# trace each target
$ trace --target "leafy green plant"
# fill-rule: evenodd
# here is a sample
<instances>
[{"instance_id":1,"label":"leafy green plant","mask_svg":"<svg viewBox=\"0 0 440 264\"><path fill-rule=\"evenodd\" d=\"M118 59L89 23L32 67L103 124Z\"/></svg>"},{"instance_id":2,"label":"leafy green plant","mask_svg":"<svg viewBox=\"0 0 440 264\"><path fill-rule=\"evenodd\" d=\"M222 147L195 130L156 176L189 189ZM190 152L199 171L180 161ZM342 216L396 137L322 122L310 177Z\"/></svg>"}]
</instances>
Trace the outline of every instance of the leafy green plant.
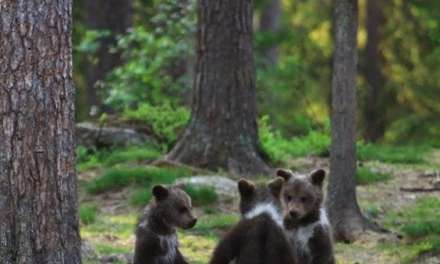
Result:
<instances>
[{"instance_id":1,"label":"leafy green plant","mask_svg":"<svg viewBox=\"0 0 440 264\"><path fill-rule=\"evenodd\" d=\"M364 167L359 167L357 170L356 179L356 183L359 185L366 185L388 180L391 178L391 174L387 173L384 173L374 172Z\"/></svg>"},{"instance_id":2,"label":"leafy green plant","mask_svg":"<svg viewBox=\"0 0 440 264\"><path fill-rule=\"evenodd\" d=\"M182 130L189 120L190 114L187 108L183 107L172 107L168 102L159 106L153 106L147 103L142 103L135 109L125 109L123 116L126 121L140 122L151 127L152 132L168 147L176 141L177 139L178 132Z\"/></svg>"},{"instance_id":3,"label":"leafy green plant","mask_svg":"<svg viewBox=\"0 0 440 264\"><path fill-rule=\"evenodd\" d=\"M80 206L79 211L80 220L84 225L88 225L94 223L96 220L97 215L98 211L98 208L96 204L84 204Z\"/></svg>"},{"instance_id":4,"label":"leafy green plant","mask_svg":"<svg viewBox=\"0 0 440 264\"><path fill-rule=\"evenodd\" d=\"M185 190L189 195L192 199L193 203L197 206L205 206L210 205L214 203L218 200L218 196L214 188L210 187L197 187L190 184L189 184L185 186Z\"/></svg>"},{"instance_id":5,"label":"leafy green plant","mask_svg":"<svg viewBox=\"0 0 440 264\"><path fill-rule=\"evenodd\" d=\"M325 132L311 131L308 135L300 137L295 137L288 139L283 138L278 131L274 131L270 128L268 116L264 116L260 119L259 126L260 139L263 150L270 159L271 160L277 162L285 161L290 158L292 158L310 155L327 156L330 143L330 139L329 134Z\"/></svg>"}]
</instances>

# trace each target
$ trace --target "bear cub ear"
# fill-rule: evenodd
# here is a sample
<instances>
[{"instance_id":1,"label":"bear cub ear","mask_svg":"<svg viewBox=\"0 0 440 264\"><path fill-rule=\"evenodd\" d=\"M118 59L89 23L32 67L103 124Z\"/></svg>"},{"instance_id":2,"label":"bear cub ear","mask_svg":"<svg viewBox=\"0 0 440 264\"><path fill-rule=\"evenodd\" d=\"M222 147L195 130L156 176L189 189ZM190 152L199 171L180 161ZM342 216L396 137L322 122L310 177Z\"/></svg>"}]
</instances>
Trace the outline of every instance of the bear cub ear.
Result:
<instances>
[{"instance_id":1,"label":"bear cub ear","mask_svg":"<svg viewBox=\"0 0 440 264\"><path fill-rule=\"evenodd\" d=\"M280 196L282 187L285 180L281 177L277 177L276 179L268 183L268 187L270 191L271 191L274 196L278 198Z\"/></svg>"},{"instance_id":2,"label":"bear cub ear","mask_svg":"<svg viewBox=\"0 0 440 264\"><path fill-rule=\"evenodd\" d=\"M155 198L159 201L163 200L167 198L169 194L169 190L164 186L162 185L155 185L152 190L152 192Z\"/></svg>"},{"instance_id":3,"label":"bear cub ear","mask_svg":"<svg viewBox=\"0 0 440 264\"><path fill-rule=\"evenodd\" d=\"M253 194L255 190L255 185L252 183L244 179L240 179L238 183L238 187L240 195L244 197L249 196Z\"/></svg>"},{"instance_id":4,"label":"bear cub ear","mask_svg":"<svg viewBox=\"0 0 440 264\"><path fill-rule=\"evenodd\" d=\"M323 187L322 186L326 173L323 169L318 169L311 172L310 177L312 184L319 187Z\"/></svg>"},{"instance_id":5,"label":"bear cub ear","mask_svg":"<svg viewBox=\"0 0 440 264\"><path fill-rule=\"evenodd\" d=\"M281 169L279 169L276 171L276 175L283 178L285 181L289 181L289 180L293 175L291 171L289 170Z\"/></svg>"}]
</instances>

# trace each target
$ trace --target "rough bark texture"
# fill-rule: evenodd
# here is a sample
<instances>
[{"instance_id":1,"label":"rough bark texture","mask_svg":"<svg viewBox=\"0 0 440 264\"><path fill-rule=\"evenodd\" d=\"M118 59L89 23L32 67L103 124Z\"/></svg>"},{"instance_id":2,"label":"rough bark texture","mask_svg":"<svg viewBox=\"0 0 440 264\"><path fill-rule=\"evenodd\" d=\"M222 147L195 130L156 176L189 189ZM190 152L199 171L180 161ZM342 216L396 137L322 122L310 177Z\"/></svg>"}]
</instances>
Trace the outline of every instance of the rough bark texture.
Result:
<instances>
[{"instance_id":1,"label":"rough bark texture","mask_svg":"<svg viewBox=\"0 0 440 264\"><path fill-rule=\"evenodd\" d=\"M327 205L330 221L334 230L335 239L340 240L352 241L365 229L366 221L361 213L357 202L355 177L356 171L356 90L357 58L357 41L358 11L357 0L335 0L334 13L334 20L335 48L333 69L332 92L332 141L330 157L330 162L331 170L328 188Z\"/></svg>"},{"instance_id":2,"label":"rough bark texture","mask_svg":"<svg viewBox=\"0 0 440 264\"><path fill-rule=\"evenodd\" d=\"M268 34L273 35L277 34L280 29L281 7L281 0L266 0L262 11L260 23L260 30L264 33ZM276 44L271 44L273 45L264 49L263 54L265 58L267 63L271 65L276 65L278 61L278 48Z\"/></svg>"},{"instance_id":3,"label":"rough bark texture","mask_svg":"<svg viewBox=\"0 0 440 264\"><path fill-rule=\"evenodd\" d=\"M86 23L89 28L95 30L107 30L111 32L109 36L102 38L99 42L100 46L96 54L97 64L90 63L87 67L86 77L87 99L90 108L94 109L104 110L99 96L101 92L102 83L105 79L106 74L110 72L114 67L119 66L122 62L121 57L119 53L110 53L109 49L116 44L116 36L122 34L126 33L128 29L132 26L132 0L87 0L85 3L85 9L87 13Z\"/></svg>"},{"instance_id":4,"label":"rough bark texture","mask_svg":"<svg viewBox=\"0 0 440 264\"><path fill-rule=\"evenodd\" d=\"M74 89L72 84L71 31L71 0L51 1L29 0L5 0L0 2L0 263L4 264L21 263L25 264L58 263L80 263L80 242L78 221L76 212L77 204L74 141Z\"/></svg>"},{"instance_id":5,"label":"rough bark texture","mask_svg":"<svg viewBox=\"0 0 440 264\"><path fill-rule=\"evenodd\" d=\"M380 51L379 45L382 37L380 31L385 21L382 11L383 5L381 0L367 0L367 33L368 35L365 53L365 63L364 74L367 84L367 88L365 104L363 113L365 125L364 138L365 140L374 142L383 137L385 131L386 123L385 115L386 107L384 107L384 100L389 99L384 97L384 87L385 79L382 73L381 68L383 57Z\"/></svg>"},{"instance_id":6,"label":"rough bark texture","mask_svg":"<svg viewBox=\"0 0 440 264\"><path fill-rule=\"evenodd\" d=\"M258 149L258 135L256 117L256 97L252 42L252 0L232 0L218 1L200 0L198 8L198 31L197 58L195 78L193 93L192 118L185 132L168 156L169 159L209 169L223 168L235 174L244 175L255 175L267 172L267 167L260 157Z\"/></svg>"}]
</instances>

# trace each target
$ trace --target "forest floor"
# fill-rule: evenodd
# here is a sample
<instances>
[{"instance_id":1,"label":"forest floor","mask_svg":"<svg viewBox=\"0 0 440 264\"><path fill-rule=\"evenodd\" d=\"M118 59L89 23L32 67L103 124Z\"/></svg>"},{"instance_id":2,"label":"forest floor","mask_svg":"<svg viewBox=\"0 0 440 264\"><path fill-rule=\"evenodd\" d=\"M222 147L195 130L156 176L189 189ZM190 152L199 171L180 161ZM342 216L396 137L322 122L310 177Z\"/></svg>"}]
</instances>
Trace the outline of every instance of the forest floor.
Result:
<instances>
[{"instance_id":1,"label":"forest floor","mask_svg":"<svg viewBox=\"0 0 440 264\"><path fill-rule=\"evenodd\" d=\"M358 201L363 211L369 218L390 231L387 235L368 232L361 236L359 240L350 244L336 243L335 252L338 264L354 263L364 264L433 263L440 263L440 192L412 192L402 191L401 188L432 188L440 179L436 172L440 172L440 149L423 154L425 162L409 165L371 161L363 162L359 166L379 175L390 175L386 178L358 186ZM135 226L138 217L142 211L142 206L133 206L133 194L138 188L132 185L122 188L114 188L95 194L86 191L91 181L102 174L103 168L84 169L79 175L80 183L81 221L81 235L86 246L84 250L87 257L84 263L126 263L133 251ZM199 216L199 222L193 230L179 231L179 239L183 253L191 263L207 263L211 253L221 235L238 220L236 200L220 199L214 203L197 207L196 212ZM299 171L306 171L318 167L328 168L328 159L322 158L311 157L288 160L286 166ZM144 164L131 164L126 166L147 166Z\"/></svg>"}]
</instances>

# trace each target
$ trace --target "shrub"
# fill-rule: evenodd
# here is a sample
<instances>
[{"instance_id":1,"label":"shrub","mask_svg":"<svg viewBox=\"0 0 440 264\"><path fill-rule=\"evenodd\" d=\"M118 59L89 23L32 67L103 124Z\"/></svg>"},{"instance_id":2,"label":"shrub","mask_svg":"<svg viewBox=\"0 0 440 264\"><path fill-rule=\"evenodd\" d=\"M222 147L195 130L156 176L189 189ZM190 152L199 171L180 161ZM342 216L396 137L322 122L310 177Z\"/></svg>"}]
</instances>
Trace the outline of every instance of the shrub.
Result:
<instances>
[{"instance_id":1,"label":"shrub","mask_svg":"<svg viewBox=\"0 0 440 264\"><path fill-rule=\"evenodd\" d=\"M330 144L330 140L329 133L325 132L311 131L308 135L300 137L295 137L288 139L283 138L279 132L271 129L269 125L269 119L267 116L263 116L259 122L259 131L262 148L264 152L272 161L279 162L285 161L290 158L300 157L310 155L327 156Z\"/></svg>"},{"instance_id":2,"label":"shrub","mask_svg":"<svg viewBox=\"0 0 440 264\"><path fill-rule=\"evenodd\" d=\"M401 228L402 232L411 237L421 237L425 236L436 235L440 236L440 198L429 197L431 198L423 198L418 200L416 204L404 211L403 212L401 221L404 223Z\"/></svg>"},{"instance_id":3,"label":"shrub","mask_svg":"<svg viewBox=\"0 0 440 264\"><path fill-rule=\"evenodd\" d=\"M159 138L160 141L166 145L166 147L170 147L177 139L178 132L182 130L189 120L190 114L187 108L183 107L178 107L174 108L168 103L157 106L153 106L147 103L143 103L133 110L131 109L124 109L123 118L128 121L140 122L145 124L150 127L154 135Z\"/></svg>"}]
</instances>

